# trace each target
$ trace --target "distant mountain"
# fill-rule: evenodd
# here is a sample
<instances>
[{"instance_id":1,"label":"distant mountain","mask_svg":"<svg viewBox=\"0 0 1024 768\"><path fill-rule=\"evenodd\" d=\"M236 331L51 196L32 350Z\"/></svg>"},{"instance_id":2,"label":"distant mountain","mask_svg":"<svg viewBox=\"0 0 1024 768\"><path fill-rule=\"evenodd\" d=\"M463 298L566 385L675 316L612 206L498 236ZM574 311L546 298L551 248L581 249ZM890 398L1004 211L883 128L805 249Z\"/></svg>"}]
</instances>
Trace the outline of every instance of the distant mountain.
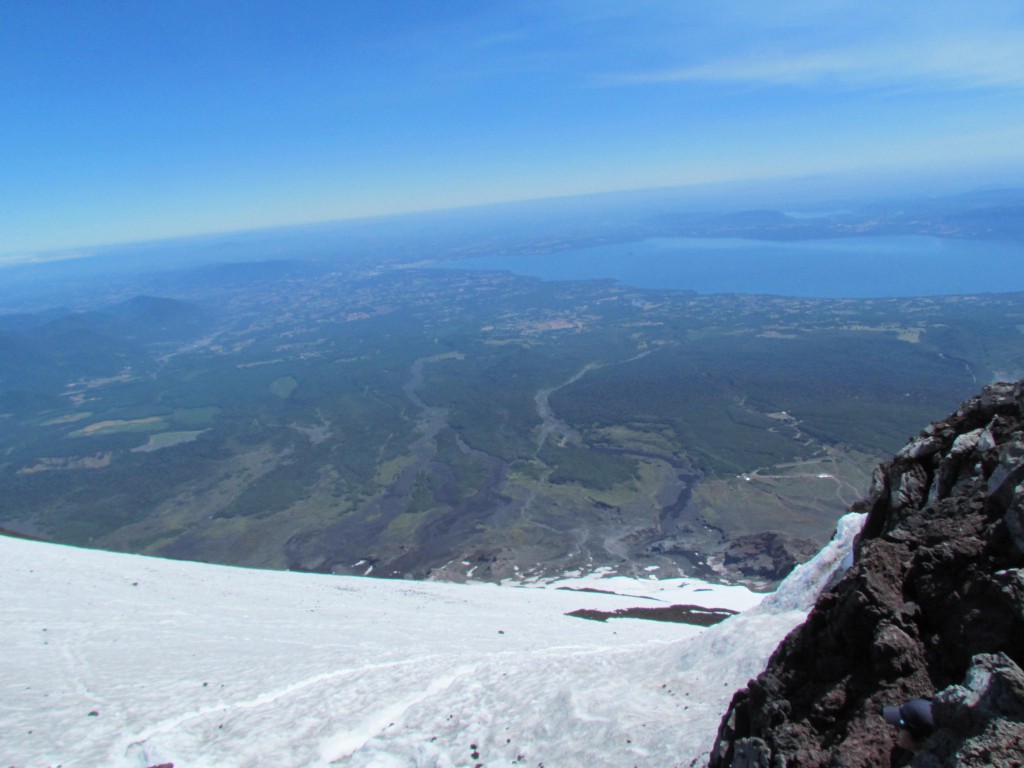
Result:
<instances>
[{"instance_id":1,"label":"distant mountain","mask_svg":"<svg viewBox=\"0 0 1024 768\"><path fill-rule=\"evenodd\" d=\"M990 207L951 214L945 219L955 230L968 230L978 235L989 237L997 237L1016 240L1024 237L1024 205Z\"/></svg>"},{"instance_id":2,"label":"distant mountain","mask_svg":"<svg viewBox=\"0 0 1024 768\"><path fill-rule=\"evenodd\" d=\"M790 241L868 236L916 235L987 240L1018 240L1024 237L1024 189L1003 189L929 199L844 202L838 201L832 206L816 205L813 211L798 215L770 209L757 209L719 213L660 212L649 217L647 222L658 235L712 238L745 238L759 240Z\"/></svg>"},{"instance_id":3,"label":"distant mountain","mask_svg":"<svg viewBox=\"0 0 1024 768\"><path fill-rule=\"evenodd\" d=\"M904 763L911 756L895 746L896 731L880 717L881 708L919 697L932 698L937 730L912 766L1021 766L1024 760L1024 507L1024 382L990 386L947 418L931 425L875 473L864 529L854 551L854 565L834 588L823 593L806 621L781 644L763 673L735 696L721 727L710 763L711 768L823 768L831 766L862 768Z\"/></svg>"},{"instance_id":4,"label":"distant mountain","mask_svg":"<svg viewBox=\"0 0 1024 768\"><path fill-rule=\"evenodd\" d=\"M203 330L210 322L209 313L192 304L172 299L149 296L140 296L101 310L68 314L52 321L36 331L37 336L48 339L54 339L64 334L84 332L119 340L142 342L179 341L192 338Z\"/></svg>"},{"instance_id":5,"label":"distant mountain","mask_svg":"<svg viewBox=\"0 0 1024 768\"><path fill-rule=\"evenodd\" d=\"M69 382L86 377L108 377L117 375L128 365L144 365L150 358L145 345L182 342L196 337L209 328L212 318L208 312L193 304L172 299L142 296L99 310L82 312L27 314L7 316L0 321L0 395L22 389L36 394L55 393Z\"/></svg>"}]
</instances>

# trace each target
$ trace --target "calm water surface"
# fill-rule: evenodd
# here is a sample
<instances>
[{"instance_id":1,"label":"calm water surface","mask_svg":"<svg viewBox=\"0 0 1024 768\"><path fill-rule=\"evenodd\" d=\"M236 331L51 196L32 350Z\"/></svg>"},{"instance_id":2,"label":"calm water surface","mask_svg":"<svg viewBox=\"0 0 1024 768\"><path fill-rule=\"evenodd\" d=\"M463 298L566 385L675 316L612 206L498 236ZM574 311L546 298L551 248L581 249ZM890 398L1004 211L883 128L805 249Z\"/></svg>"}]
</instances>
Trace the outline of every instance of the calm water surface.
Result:
<instances>
[{"instance_id":1,"label":"calm water surface","mask_svg":"<svg viewBox=\"0 0 1024 768\"><path fill-rule=\"evenodd\" d=\"M957 240L920 236L894 237L867 237L791 242L776 242L736 239L665 238L590 247L551 254L476 258L454 262L446 266L458 269L508 270L517 274L551 280L615 279L625 284L643 288L691 289L703 294L726 293L768 294L806 297L851 298L941 295L992 292L1024 291L1024 242Z\"/></svg>"}]
</instances>

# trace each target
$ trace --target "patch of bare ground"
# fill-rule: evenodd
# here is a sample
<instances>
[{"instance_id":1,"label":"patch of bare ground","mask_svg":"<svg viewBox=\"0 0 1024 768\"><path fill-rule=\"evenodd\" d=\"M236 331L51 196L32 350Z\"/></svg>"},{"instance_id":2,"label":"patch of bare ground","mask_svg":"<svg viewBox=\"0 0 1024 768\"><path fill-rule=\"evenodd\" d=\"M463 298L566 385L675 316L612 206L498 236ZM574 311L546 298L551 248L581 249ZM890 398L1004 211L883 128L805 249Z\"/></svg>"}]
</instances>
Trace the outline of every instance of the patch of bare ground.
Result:
<instances>
[{"instance_id":1,"label":"patch of bare ground","mask_svg":"<svg viewBox=\"0 0 1024 768\"><path fill-rule=\"evenodd\" d=\"M734 615L736 611L720 608L713 609L692 605L671 605L673 606L651 608L637 607L621 609L609 612L592 609L579 609L566 615L603 622L613 618L633 618L695 625L705 627L716 624Z\"/></svg>"},{"instance_id":2,"label":"patch of bare ground","mask_svg":"<svg viewBox=\"0 0 1024 768\"><path fill-rule=\"evenodd\" d=\"M102 469L109 466L114 454L110 450L89 456L73 458L38 458L35 464L18 470L17 474L31 474L46 471Z\"/></svg>"}]
</instances>

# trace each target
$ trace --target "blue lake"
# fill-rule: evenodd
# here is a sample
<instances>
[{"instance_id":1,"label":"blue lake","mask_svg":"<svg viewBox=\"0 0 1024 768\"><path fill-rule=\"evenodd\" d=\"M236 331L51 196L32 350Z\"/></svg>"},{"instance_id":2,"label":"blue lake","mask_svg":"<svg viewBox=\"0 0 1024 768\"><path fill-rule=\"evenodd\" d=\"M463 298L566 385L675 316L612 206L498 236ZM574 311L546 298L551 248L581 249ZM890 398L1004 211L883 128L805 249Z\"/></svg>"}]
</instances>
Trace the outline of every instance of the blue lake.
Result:
<instances>
[{"instance_id":1,"label":"blue lake","mask_svg":"<svg viewBox=\"0 0 1024 768\"><path fill-rule=\"evenodd\" d=\"M834 298L898 297L1024 291L1024 243L1016 242L946 239L922 236L866 237L789 242L732 239L665 238L597 246L540 255L479 257L446 264L453 269L505 270L546 280L612 279L639 288L694 290L702 294L735 293Z\"/></svg>"}]
</instances>

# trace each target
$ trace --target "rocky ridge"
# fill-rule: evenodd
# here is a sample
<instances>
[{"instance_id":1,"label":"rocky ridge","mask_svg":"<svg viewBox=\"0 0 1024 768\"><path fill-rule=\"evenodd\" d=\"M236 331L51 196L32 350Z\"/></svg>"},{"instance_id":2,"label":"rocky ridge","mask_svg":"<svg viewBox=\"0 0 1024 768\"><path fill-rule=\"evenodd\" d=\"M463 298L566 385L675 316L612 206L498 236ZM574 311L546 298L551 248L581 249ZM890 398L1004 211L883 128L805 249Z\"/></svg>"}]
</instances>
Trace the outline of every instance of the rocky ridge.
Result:
<instances>
[{"instance_id":1,"label":"rocky ridge","mask_svg":"<svg viewBox=\"0 0 1024 768\"><path fill-rule=\"evenodd\" d=\"M854 565L836 585L822 593L805 623L792 632L773 654L765 671L735 695L723 720L710 759L710 768L863 768L888 765L939 766L1024 766L1024 532L1024 382L992 384L944 420L932 424L875 472L869 497L854 507L868 515L856 545ZM895 746L895 730L880 717L881 708L917 697L933 698L937 729L922 752L914 756Z\"/></svg>"}]
</instances>

